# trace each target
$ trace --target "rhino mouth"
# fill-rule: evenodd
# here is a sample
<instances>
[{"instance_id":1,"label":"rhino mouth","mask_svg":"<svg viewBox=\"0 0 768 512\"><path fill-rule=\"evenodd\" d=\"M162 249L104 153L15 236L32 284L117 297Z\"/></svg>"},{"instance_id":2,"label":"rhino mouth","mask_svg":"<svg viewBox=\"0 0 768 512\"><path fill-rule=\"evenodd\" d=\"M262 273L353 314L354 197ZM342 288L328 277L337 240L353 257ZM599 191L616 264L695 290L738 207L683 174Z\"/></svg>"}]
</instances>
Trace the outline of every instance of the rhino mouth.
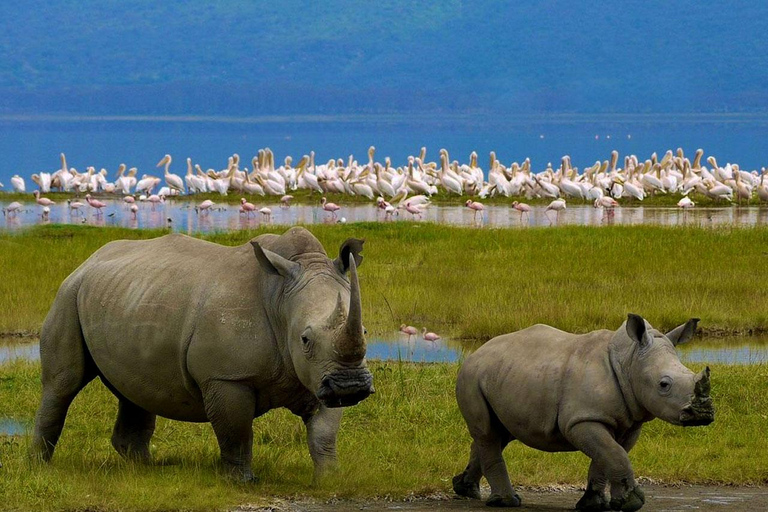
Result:
<instances>
[{"instance_id":1,"label":"rhino mouth","mask_svg":"<svg viewBox=\"0 0 768 512\"><path fill-rule=\"evenodd\" d=\"M711 398L703 403L695 401L682 409L679 419L682 426L703 426L711 424L714 420L715 411L711 403Z\"/></svg>"},{"instance_id":2,"label":"rhino mouth","mask_svg":"<svg viewBox=\"0 0 768 512\"><path fill-rule=\"evenodd\" d=\"M373 385L373 380L372 375L367 368L360 368L352 370L337 371L323 377L319 388L316 394L317 398L327 407L345 407L355 405L375 392Z\"/></svg>"}]
</instances>

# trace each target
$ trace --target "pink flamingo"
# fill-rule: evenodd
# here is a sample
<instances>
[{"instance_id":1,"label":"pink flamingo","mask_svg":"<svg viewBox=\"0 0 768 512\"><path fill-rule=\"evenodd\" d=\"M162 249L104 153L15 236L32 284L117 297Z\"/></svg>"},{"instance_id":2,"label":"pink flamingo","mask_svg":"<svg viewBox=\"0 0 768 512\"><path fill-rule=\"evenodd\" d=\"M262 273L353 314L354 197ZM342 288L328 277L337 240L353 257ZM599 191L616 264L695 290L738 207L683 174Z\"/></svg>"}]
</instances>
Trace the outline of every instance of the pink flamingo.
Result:
<instances>
[{"instance_id":1,"label":"pink flamingo","mask_svg":"<svg viewBox=\"0 0 768 512\"><path fill-rule=\"evenodd\" d=\"M405 207L406 211L412 214L412 216L415 220L415 216L418 215L420 219L422 215L422 211L417 206L413 205L410 204L410 202L406 202Z\"/></svg>"},{"instance_id":2,"label":"pink flamingo","mask_svg":"<svg viewBox=\"0 0 768 512\"><path fill-rule=\"evenodd\" d=\"M15 201L11 203L6 207L2 209L4 217L5 215L10 216L10 214L14 214L15 217L21 209L22 208L22 204L18 202Z\"/></svg>"},{"instance_id":3,"label":"pink flamingo","mask_svg":"<svg viewBox=\"0 0 768 512\"><path fill-rule=\"evenodd\" d=\"M165 198L164 194L156 195L154 194L149 196L147 200L152 203L151 211L155 211L155 206L156 204L164 202Z\"/></svg>"},{"instance_id":4,"label":"pink flamingo","mask_svg":"<svg viewBox=\"0 0 768 512\"><path fill-rule=\"evenodd\" d=\"M513 208L519 212L520 212L520 220L522 223L522 217L524 213L529 217L529 213L531 209L529 205L525 203L521 203L517 201L513 201Z\"/></svg>"},{"instance_id":5,"label":"pink flamingo","mask_svg":"<svg viewBox=\"0 0 768 512\"><path fill-rule=\"evenodd\" d=\"M433 342L437 341L441 339L441 337L433 332L427 332L427 328L423 326L422 335L423 339L427 341Z\"/></svg>"},{"instance_id":6,"label":"pink flamingo","mask_svg":"<svg viewBox=\"0 0 768 512\"><path fill-rule=\"evenodd\" d=\"M336 211L340 210L340 208L337 204L328 202L327 201L326 197L322 197L321 203L324 210L329 212L332 214L332 218L337 218Z\"/></svg>"},{"instance_id":7,"label":"pink flamingo","mask_svg":"<svg viewBox=\"0 0 768 512\"><path fill-rule=\"evenodd\" d=\"M602 196L595 200L593 204L594 208L603 208L603 216L613 217L614 213L614 208L620 204L617 201L611 197L607 196Z\"/></svg>"},{"instance_id":8,"label":"pink flamingo","mask_svg":"<svg viewBox=\"0 0 768 512\"><path fill-rule=\"evenodd\" d=\"M46 206L50 206L56 204L55 202L49 199L44 197L40 197L40 191L35 189L34 194L37 204L38 204L45 207Z\"/></svg>"},{"instance_id":9,"label":"pink flamingo","mask_svg":"<svg viewBox=\"0 0 768 512\"><path fill-rule=\"evenodd\" d=\"M545 210L545 213L550 221L550 225L552 224L552 220L547 213L548 211L552 210L556 212L556 221L559 221L559 216L560 212L566 210L566 201L561 198L552 201Z\"/></svg>"},{"instance_id":10,"label":"pink flamingo","mask_svg":"<svg viewBox=\"0 0 768 512\"><path fill-rule=\"evenodd\" d=\"M387 217L391 217L391 213L394 209L390 203L386 201L383 197L379 196L376 201L377 213L378 218L378 210L385 210L385 220Z\"/></svg>"},{"instance_id":11,"label":"pink flamingo","mask_svg":"<svg viewBox=\"0 0 768 512\"><path fill-rule=\"evenodd\" d=\"M415 327L411 326L407 326L406 324L401 324L399 331L403 333L408 335L408 341L410 341L411 336L417 335L418 331Z\"/></svg>"},{"instance_id":12,"label":"pink flamingo","mask_svg":"<svg viewBox=\"0 0 768 512\"><path fill-rule=\"evenodd\" d=\"M480 212L481 214L481 219L482 217L482 211L484 210L484 206L482 203L471 201L473 200L467 200L465 204L465 208L466 206L474 211L474 217L476 221L477 213Z\"/></svg>"},{"instance_id":13,"label":"pink flamingo","mask_svg":"<svg viewBox=\"0 0 768 512\"><path fill-rule=\"evenodd\" d=\"M271 209L267 207L262 208L258 210L267 221L271 220L271 213L272 213Z\"/></svg>"},{"instance_id":14,"label":"pink flamingo","mask_svg":"<svg viewBox=\"0 0 768 512\"><path fill-rule=\"evenodd\" d=\"M80 215L80 208L81 208L86 205L82 202L69 200L67 201L70 212L70 215L73 211L78 215Z\"/></svg>"},{"instance_id":15,"label":"pink flamingo","mask_svg":"<svg viewBox=\"0 0 768 512\"><path fill-rule=\"evenodd\" d=\"M90 194L86 194L85 198L87 203L93 208L96 208L97 216L101 214L101 210L107 206L105 203L96 199L92 198Z\"/></svg>"},{"instance_id":16,"label":"pink flamingo","mask_svg":"<svg viewBox=\"0 0 768 512\"><path fill-rule=\"evenodd\" d=\"M290 201L293 200L294 196L290 195L283 195L280 199L281 204L281 208L289 208L290 206Z\"/></svg>"},{"instance_id":17,"label":"pink flamingo","mask_svg":"<svg viewBox=\"0 0 768 512\"><path fill-rule=\"evenodd\" d=\"M123 199L124 203L129 204L134 204L135 202L135 198L132 196L125 196Z\"/></svg>"},{"instance_id":18,"label":"pink flamingo","mask_svg":"<svg viewBox=\"0 0 768 512\"><path fill-rule=\"evenodd\" d=\"M213 201L209 200L204 200L204 201L195 207L195 209L196 213L200 213L200 211L206 212L206 213L210 211L210 210L215 204Z\"/></svg>"},{"instance_id":19,"label":"pink flamingo","mask_svg":"<svg viewBox=\"0 0 768 512\"><path fill-rule=\"evenodd\" d=\"M139 209L137 205L135 204L133 204L130 206L130 210L132 215L132 219L135 220L137 219L137 213Z\"/></svg>"},{"instance_id":20,"label":"pink flamingo","mask_svg":"<svg viewBox=\"0 0 768 512\"><path fill-rule=\"evenodd\" d=\"M250 214L256 211L256 209L255 205L249 202L247 202L245 198L241 198L241 205L240 209L241 213L246 213L247 216L250 217Z\"/></svg>"}]
</instances>

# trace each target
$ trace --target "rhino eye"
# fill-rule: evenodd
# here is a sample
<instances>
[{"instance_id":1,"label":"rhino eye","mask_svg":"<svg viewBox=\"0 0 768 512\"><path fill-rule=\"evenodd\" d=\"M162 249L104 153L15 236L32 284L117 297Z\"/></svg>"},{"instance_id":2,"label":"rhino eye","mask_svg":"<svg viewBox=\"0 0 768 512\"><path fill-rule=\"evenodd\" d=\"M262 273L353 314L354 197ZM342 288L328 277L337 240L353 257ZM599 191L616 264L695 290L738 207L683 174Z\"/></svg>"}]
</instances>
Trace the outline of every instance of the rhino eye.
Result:
<instances>
[{"instance_id":1,"label":"rhino eye","mask_svg":"<svg viewBox=\"0 0 768 512\"><path fill-rule=\"evenodd\" d=\"M660 381L659 385L659 389L662 394L665 394L669 392L671 388L672 382L667 376Z\"/></svg>"},{"instance_id":2,"label":"rhino eye","mask_svg":"<svg viewBox=\"0 0 768 512\"><path fill-rule=\"evenodd\" d=\"M303 344L306 345L309 343L309 338L307 336L303 335L302 334L301 339Z\"/></svg>"}]
</instances>

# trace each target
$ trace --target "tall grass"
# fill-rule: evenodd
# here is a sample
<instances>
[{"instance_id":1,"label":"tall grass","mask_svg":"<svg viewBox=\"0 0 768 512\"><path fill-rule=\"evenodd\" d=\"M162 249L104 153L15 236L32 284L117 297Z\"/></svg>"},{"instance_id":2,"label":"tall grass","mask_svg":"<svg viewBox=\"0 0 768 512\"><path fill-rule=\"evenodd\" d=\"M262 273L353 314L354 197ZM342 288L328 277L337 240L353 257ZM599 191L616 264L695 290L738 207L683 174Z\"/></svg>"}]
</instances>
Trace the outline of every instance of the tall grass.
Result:
<instances>
[{"instance_id":1,"label":"tall grass","mask_svg":"<svg viewBox=\"0 0 768 512\"><path fill-rule=\"evenodd\" d=\"M315 487L310 486L312 469L302 421L281 409L254 420L254 470L261 482L248 486L228 483L217 472L218 448L210 425L160 420L151 446L156 465L143 466L125 462L112 450L109 441L118 403L100 382L91 383L75 400L51 465L36 465L27 460L28 437L0 438L0 459L5 466L0 471L0 510L157 510L178 509L195 510L230 507L242 503L262 503L272 496L357 497L391 496L399 499L412 493L451 492L450 478L465 468L470 439L453 397L458 364L419 365L375 362L371 364L378 393L346 411L339 436L340 471ZM768 484L768 456L764 448L766 416L768 412L768 368L764 365L748 367L712 366L712 395L718 411L715 424L698 428L675 427L657 420L645 426L639 442L630 455L636 475L668 482ZM511 479L517 485L584 484L589 460L580 453L548 454L512 442L505 452ZM40 397L39 368L27 362L0 367L0 416L10 416L30 424Z\"/></svg>"},{"instance_id":2,"label":"tall grass","mask_svg":"<svg viewBox=\"0 0 768 512\"><path fill-rule=\"evenodd\" d=\"M402 321L457 338L483 339L538 323L547 323L566 330L578 332L620 325L627 312L641 313L658 328L672 328L690 317L700 317L702 329L712 332L743 333L768 330L768 259L768 227L746 229L642 226L540 228L521 230L456 228L432 224L396 223L366 223L351 225L308 225L334 258L343 239L353 236L366 239L364 263L360 271L365 323L370 332L379 335L395 330ZM37 332L62 280L100 246L113 239L155 237L164 232L80 226L48 226L31 228L18 234L0 234L0 332L27 331ZM240 244L263 232L282 232L285 227L266 227L256 231L209 234L201 238L228 245Z\"/></svg>"}]
</instances>

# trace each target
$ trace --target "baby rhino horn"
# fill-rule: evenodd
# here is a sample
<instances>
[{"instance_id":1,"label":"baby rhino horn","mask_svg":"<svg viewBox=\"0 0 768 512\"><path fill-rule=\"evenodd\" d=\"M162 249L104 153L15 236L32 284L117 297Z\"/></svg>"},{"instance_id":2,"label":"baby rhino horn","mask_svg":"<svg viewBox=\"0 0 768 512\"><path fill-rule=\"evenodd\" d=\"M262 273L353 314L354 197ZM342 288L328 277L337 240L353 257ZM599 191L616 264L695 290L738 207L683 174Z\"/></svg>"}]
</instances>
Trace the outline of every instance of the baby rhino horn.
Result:
<instances>
[{"instance_id":1,"label":"baby rhino horn","mask_svg":"<svg viewBox=\"0 0 768 512\"><path fill-rule=\"evenodd\" d=\"M695 379L694 393L696 397L704 398L709 396L711 387L710 382L710 370L708 366L698 374Z\"/></svg>"}]
</instances>

